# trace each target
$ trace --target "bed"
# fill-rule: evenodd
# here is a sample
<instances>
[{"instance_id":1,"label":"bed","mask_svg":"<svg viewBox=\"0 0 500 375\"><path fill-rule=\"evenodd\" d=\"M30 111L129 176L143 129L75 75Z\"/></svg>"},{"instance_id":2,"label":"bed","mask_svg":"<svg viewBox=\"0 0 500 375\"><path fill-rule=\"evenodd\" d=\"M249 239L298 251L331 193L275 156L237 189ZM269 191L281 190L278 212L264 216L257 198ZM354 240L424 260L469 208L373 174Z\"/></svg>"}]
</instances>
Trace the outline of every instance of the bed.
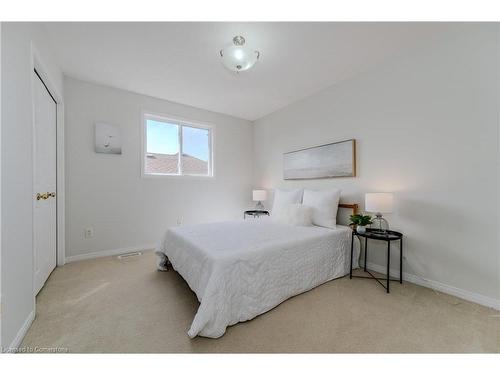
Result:
<instances>
[{"instance_id":1,"label":"bed","mask_svg":"<svg viewBox=\"0 0 500 375\"><path fill-rule=\"evenodd\" d=\"M182 276L198 298L200 305L188 333L191 338L198 335L217 339L224 334L227 327L253 318L270 310L289 298L309 290L326 282L343 276L349 273L351 231L350 227L339 225L334 229L315 226L294 226L276 221L271 218L257 219L174 227L167 230L156 252L159 257L158 266L160 270L167 270L170 265ZM359 257L359 247L355 245L354 250L355 268ZM340 205L351 207L355 205Z\"/></svg>"}]
</instances>

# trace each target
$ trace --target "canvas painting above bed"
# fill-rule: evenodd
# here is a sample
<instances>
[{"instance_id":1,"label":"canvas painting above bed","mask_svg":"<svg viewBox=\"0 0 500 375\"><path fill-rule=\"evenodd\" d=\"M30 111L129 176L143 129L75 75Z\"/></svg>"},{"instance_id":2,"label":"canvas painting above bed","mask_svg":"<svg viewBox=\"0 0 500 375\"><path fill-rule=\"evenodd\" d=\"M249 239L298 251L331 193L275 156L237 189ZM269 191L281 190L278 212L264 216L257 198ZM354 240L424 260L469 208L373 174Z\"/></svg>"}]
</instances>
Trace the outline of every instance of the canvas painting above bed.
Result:
<instances>
[{"instance_id":1,"label":"canvas painting above bed","mask_svg":"<svg viewBox=\"0 0 500 375\"><path fill-rule=\"evenodd\" d=\"M283 162L284 170L284 180L297 179L310 179L321 178L344 177L356 177L356 143L354 139L347 140L285 153Z\"/></svg>"}]
</instances>

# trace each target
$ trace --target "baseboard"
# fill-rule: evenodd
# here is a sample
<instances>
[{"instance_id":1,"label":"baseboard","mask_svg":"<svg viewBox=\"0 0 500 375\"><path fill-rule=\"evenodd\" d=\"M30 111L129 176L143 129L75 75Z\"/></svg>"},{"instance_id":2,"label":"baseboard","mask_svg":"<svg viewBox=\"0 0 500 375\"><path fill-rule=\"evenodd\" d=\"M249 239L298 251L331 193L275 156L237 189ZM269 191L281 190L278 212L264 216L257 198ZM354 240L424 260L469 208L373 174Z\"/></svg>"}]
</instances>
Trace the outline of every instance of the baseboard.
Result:
<instances>
[{"instance_id":1,"label":"baseboard","mask_svg":"<svg viewBox=\"0 0 500 375\"><path fill-rule=\"evenodd\" d=\"M31 311L27 318L20 329L19 330L16 336L8 347L6 347L2 348L3 351L7 353L15 353L21 344L27 332L34 320L35 316L35 312Z\"/></svg>"},{"instance_id":2,"label":"baseboard","mask_svg":"<svg viewBox=\"0 0 500 375\"><path fill-rule=\"evenodd\" d=\"M476 303L499 310L500 310L500 300L485 296L474 292L468 291L436 281L423 278L409 273L403 272L403 280L438 291L448 294ZM385 267L374 263L368 262L366 267L369 269L384 274L387 272ZM390 269L390 277L399 278L399 270ZM362 263L360 260L360 267Z\"/></svg>"},{"instance_id":3,"label":"baseboard","mask_svg":"<svg viewBox=\"0 0 500 375\"><path fill-rule=\"evenodd\" d=\"M141 251L153 249L157 246L149 244L150 245L137 246L124 248L105 250L71 256L66 256L66 263L69 263L78 261L91 259L109 256L112 256L124 254L137 251Z\"/></svg>"}]
</instances>

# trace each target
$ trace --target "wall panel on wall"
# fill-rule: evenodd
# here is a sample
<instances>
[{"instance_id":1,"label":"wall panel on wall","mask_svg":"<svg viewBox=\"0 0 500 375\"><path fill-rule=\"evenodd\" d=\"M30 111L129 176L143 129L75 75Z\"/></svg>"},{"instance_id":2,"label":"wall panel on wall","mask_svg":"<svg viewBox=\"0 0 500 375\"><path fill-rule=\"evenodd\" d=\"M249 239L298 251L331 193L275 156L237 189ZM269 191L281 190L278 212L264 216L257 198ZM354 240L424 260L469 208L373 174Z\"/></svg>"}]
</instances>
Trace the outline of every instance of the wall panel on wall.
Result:
<instances>
[{"instance_id":1,"label":"wall panel on wall","mask_svg":"<svg viewBox=\"0 0 500 375\"><path fill-rule=\"evenodd\" d=\"M2 96L2 148L1 188L2 209L1 213L2 237L1 287L2 303L2 344L6 347L19 343L34 317L33 272L33 214L32 210L33 176L33 160L32 149L33 133L32 70L33 58L32 53L34 47L52 83L60 94L63 90L63 77L58 65L53 59L53 52L43 29L40 25L31 23L2 23L2 65Z\"/></svg>"},{"instance_id":2,"label":"wall panel on wall","mask_svg":"<svg viewBox=\"0 0 500 375\"><path fill-rule=\"evenodd\" d=\"M252 124L248 121L121 90L65 78L66 109L66 234L67 258L96 252L154 245L159 241L164 230L180 222L184 224L240 218L244 209L251 206L252 170ZM209 123L215 125L215 177L141 177L142 115L144 111L150 113ZM119 126L121 131L122 149L121 156L94 153L94 122L103 122ZM84 228L94 228L94 238L84 239Z\"/></svg>"},{"instance_id":3,"label":"wall panel on wall","mask_svg":"<svg viewBox=\"0 0 500 375\"><path fill-rule=\"evenodd\" d=\"M499 117L498 104L499 44L497 26L492 24L471 24L444 40L429 41L428 45L391 61L386 61L378 67L355 78L340 83L256 121L254 136L254 169L256 185L271 189L277 187L342 188L342 201L363 203L364 192L393 191L396 197L396 212L387 216L394 228L406 234L406 272L491 298L500 299L498 228L498 211L499 192L498 179ZM283 181L282 154L292 150L355 137L357 144L357 177L316 180ZM384 265L384 252L373 251L373 263Z\"/></svg>"}]
</instances>

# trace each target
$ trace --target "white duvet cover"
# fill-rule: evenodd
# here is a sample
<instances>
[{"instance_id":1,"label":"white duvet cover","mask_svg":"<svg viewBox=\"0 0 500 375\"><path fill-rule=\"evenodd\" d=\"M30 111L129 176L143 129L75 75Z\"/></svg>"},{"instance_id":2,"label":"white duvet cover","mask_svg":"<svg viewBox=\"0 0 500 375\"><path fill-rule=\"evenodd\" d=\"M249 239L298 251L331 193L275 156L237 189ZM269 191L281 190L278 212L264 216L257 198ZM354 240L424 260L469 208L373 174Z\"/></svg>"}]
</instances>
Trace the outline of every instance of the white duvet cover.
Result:
<instances>
[{"instance_id":1,"label":"white duvet cover","mask_svg":"<svg viewBox=\"0 0 500 375\"><path fill-rule=\"evenodd\" d=\"M201 304L187 334L192 338L198 335L213 338L223 336L227 326L251 319L273 308L288 298L309 290L321 284L349 273L351 232L350 228L343 226L332 229L314 226L306 227L279 223L267 218L251 220L215 223L176 227L167 230L157 252L160 257L160 266L167 256L176 271L181 275L196 294ZM358 267L359 247L355 241L353 267Z\"/></svg>"}]
</instances>

